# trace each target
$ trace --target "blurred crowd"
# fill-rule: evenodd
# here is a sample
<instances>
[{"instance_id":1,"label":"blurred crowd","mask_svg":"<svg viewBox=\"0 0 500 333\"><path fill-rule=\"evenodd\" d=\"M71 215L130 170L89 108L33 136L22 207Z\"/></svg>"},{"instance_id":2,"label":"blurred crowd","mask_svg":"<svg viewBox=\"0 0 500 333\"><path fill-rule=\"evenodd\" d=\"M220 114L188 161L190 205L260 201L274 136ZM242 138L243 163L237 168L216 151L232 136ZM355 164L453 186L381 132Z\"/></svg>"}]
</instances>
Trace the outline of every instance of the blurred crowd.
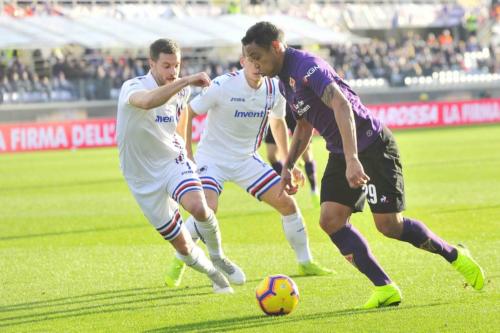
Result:
<instances>
[{"instance_id":1,"label":"blurred crowd","mask_svg":"<svg viewBox=\"0 0 500 333\"><path fill-rule=\"evenodd\" d=\"M366 44L347 46L336 46L329 48L332 59L331 63L338 73L347 80L374 78L383 78L392 86L403 86L405 77L424 76L430 76L433 72L450 71L458 71L472 74L489 73L500 73L500 50L491 46L481 45L475 35L471 35L461 40L455 40L449 30L445 29L438 35L430 33L424 38L420 34L411 32L400 38L390 38L386 41L376 40Z\"/></svg>"},{"instance_id":2,"label":"blurred crowd","mask_svg":"<svg viewBox=\"0 0 500 333\"><path fill-rule=\"evenodd\" d=\"M87 50L82 54L76 55L69 51L57 50L44 57L39 51L33 52L31 61L21 61L16 52L9 54L0 52L0 102L9 103L80 100L100 100L117 99L122 83L127 79L147 73L148 69L147 55L141 53L133 55L129 53L114 55L98 50ZM370 43L330 47L330 62L339 75L347 80L382 78L391 86L403 86L405 77L428 76L435 72L451 70L474 74L481 73L500 73L500 51L484 45L480 45L473 34L464 40L456 40L447 29L438 34L430 33L424 38L417 33L409 33L403 38L390 38L386 41L373 39ZM206 71L212 78L237 68L237 59L233 62L191 57L185 54L183 61L181 76L199 71Z\"/></svg>"},{"instance_id":3,"label":"blurred crowd","mask_svg":"<svg viewBox=\"0 0 500 333\"><path fill-rule=\"evenodd\" d=\"M87 50L84 55L76 56L70 52L66 53L52 52L47 58L41 58L39 53L34 52L34 61L30 64L22 62L15 54L9 59L5 54L0 54L0 103L17 103L55 101L90 100L102 100L117 99L122 83L128 79L146 74L149 69L147 57L139 54L134 56L127 53L117 56L110 55L98 50ZM203 60L186 58L183 62L181 76L198 71L206 71L212 78L235 68L231 63L221 63Z\"/></svg>"}]
</instances>

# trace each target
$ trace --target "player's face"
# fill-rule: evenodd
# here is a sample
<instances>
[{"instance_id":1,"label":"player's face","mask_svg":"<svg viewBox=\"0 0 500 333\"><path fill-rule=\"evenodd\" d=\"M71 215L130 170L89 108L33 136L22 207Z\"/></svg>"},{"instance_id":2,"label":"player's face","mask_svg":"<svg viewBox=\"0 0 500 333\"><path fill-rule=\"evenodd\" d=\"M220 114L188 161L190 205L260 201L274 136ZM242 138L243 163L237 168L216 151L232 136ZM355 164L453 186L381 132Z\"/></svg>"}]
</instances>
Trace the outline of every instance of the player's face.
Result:
<instances>
[{"instance_id":1,"label":"player's face","mask_svg":"<svg viewBox=\"0 0 500 333\"><path fill-rule=\"evenodd\" d=\"M280 65L279 56L277 51L275 47L271 45L269 48L266 48L258 45L254 42L245 46L244 45L245 54L248 58L255 66L255 67L261 75L271 77L275 76L279 73L280 69Z\"/></svg>"},{"instance_id":2,"label":"player's face","mask_svg":"<svg viewBox=\"0 0 500 333\"><path fill-rule=\"evenodd\" d=\"M180 64L181 58L179 53L172 54L160 53L157 61L150 60L150 65L153 75L158 82L157 82L159 86L174 82L178 78L180 69Z\"/></svg>"},{"instance_id":3,"label":"player's face","mask_svg":"<svg viewBox=\"0 0 500 333\"><path fill-rule=\"evenodd\" d=\"M242 66L247 77L252 80L256 81L261 80L262 76L256 66L249 58L245 57L241 57L240 63Z\"/></svg>"}]
</instances>

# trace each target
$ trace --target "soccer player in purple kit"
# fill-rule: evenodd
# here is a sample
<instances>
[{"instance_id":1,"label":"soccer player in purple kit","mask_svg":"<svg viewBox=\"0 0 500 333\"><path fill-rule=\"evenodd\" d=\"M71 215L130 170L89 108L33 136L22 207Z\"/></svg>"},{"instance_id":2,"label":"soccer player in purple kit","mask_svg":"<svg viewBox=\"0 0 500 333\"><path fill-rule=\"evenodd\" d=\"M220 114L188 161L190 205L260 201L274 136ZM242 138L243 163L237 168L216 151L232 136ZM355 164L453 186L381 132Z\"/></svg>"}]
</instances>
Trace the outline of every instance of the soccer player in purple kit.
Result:
<instances>
[{"instance_id":1,"label":"soccer player in purple kit","mask_svg":"<svg viewBox=\"0 0 500 333\"><path fill-rule=\"evenodd\" d=\"M326 140L329 159L322 179L320 225L347 260L370 279L375 287L373 292L362 308L367 309L400 304L402 298L400 290L384 271L371 252L366 240L350 222L351 215L362 210L365 202L368 201L376 227L385 236L407 242L418 248L440 255L461 273L469 285L479 291L484 285L484 273L465 248L453 246L435 234L422 222L402 215L405 205L403 178L398 148L391 131L372 115L345 81L341 79L328 63L315 55L285 46L283 32L270 22L259 22L248 29L242 41L246 53L263 75L270 77L279 76L284 94L297 120L297 124L282 175L282 186L284 191L293 193L298 185L293 184L290 171L309 143L314 128Z\"/></svg>"}]
</instances>

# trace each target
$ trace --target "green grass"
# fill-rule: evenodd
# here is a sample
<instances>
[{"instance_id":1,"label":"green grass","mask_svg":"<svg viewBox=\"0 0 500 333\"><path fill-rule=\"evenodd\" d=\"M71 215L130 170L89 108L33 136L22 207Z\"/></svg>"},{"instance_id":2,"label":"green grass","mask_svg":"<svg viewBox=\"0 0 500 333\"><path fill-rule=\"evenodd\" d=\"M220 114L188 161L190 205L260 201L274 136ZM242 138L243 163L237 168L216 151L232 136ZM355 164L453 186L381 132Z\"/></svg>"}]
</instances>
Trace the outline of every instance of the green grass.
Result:
<instances>
[{"instance_id":1,"label":"green grass","mask_svg":"<svg viewBox=\"0 0 500 333\"><path fill-rule=\"evenodd\" d=\"M164 269L173 251L146 221L128 190L119 170L116 149L108 149L0 155L0 332L85 332L89 331L112 332L134 331L159 332L214 332L227 331L250 332L472 332L496 332L500 326L500 261L500 125L477 127L396 132L403 159L407 192L407 215L421 219L437 233L453 243L462 242L468 246L485 269L489 281L482 293L463 287L462 278L441 258L416 249L408 244L386 239L376 231L368 212L355 215L353 221L369 240L373 251L386 270L402 289L405 298L400 307L373 311L355 311L351 309L364 302L371 289L369 281L348 264L317 225L319 211L310 204L307 191L302 190L297 196L308 226L313 254L319 262L336 270L334 277L298 278L294 256L284 238L277 213L254 200L237 187L228 184L221 199L219 216L226 253L246 271L248 284L235 287L235 295L213 295L206 277L188 269L180 289L168 289L163 286ZM254 300L254 288L264 275L279 273L293 276L300 289L301 298L298 308L289 316L277 318L263 316ZM327 157L322 139L313 141L319 170L323 170Z\"/></svg>"}]
</instances>

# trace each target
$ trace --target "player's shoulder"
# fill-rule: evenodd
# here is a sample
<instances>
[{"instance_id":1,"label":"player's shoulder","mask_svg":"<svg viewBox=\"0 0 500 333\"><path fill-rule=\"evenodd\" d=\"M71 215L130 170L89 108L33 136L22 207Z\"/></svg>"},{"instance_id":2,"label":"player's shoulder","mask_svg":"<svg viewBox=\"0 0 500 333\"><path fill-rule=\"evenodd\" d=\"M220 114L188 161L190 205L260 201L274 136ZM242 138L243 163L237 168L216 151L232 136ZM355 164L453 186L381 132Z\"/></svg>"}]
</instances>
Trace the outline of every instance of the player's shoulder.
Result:
<instances>
[{"instance_id":1,"label":"player's shoulder","mask_svg":"<svg viewBox=\"0 0 500 333\"><path fill-rule=\"evenodd\" d=\"M213 84L220 87L231 85L235 82L241 79L243 75L241 71L236 71L232 72L229 72L225 74L221 75L217 77L212 80L212 84Z\"/></svg>"},{"instance_id":2,"label":"player's shoulder","mask_svg":"<svg viewBox=\"0 0 500 333\"><path fill-rule=\"evenodd\" d=\"M147 78L146 75L142 75L144 76L140 76L129 79L125 81L124 82L122 85L122 89L126 88L128 89L139 88L143 88L144 86L144 84Z\"/></svg>"}]
</instances>

